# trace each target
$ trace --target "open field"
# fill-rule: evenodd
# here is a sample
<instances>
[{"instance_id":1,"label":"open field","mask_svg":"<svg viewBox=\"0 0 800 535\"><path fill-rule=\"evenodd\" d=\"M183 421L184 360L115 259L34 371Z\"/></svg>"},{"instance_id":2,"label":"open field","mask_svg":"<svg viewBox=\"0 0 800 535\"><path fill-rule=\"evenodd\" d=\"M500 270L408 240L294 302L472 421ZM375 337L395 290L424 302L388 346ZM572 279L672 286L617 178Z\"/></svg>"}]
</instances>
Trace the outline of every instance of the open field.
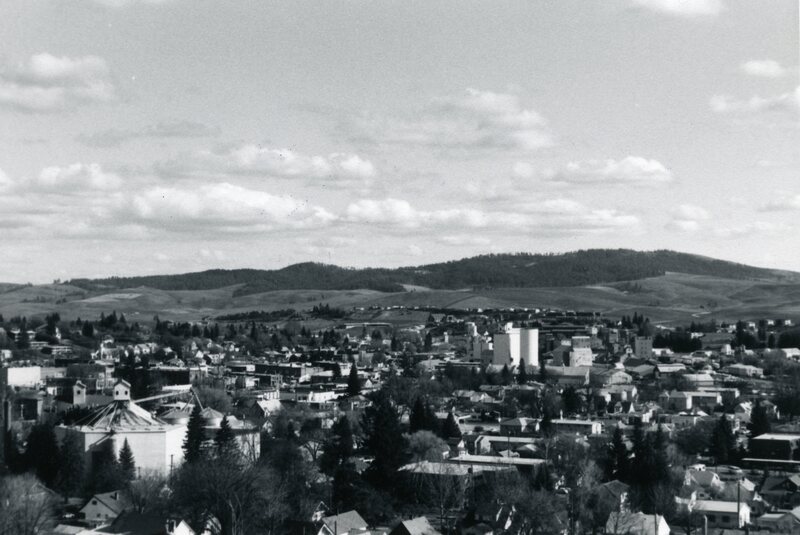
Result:
<instances>
[{"instance_id":1,"label":"open field","mask_svg":"<svg viewBox=\"0 0 800 535\"><path fill-rule=\"evenodd\" d=\"M16 315L35 316L57 311L65 318L89 318L113 310L124 313L130 320L149 321L154 315L177 320L197 320L236 312L285 309L307 310L319 302L342 308L401 305L406 307L429 306L448 308L492 308L507 307L550 308L599 311L612 317L637 311L656 321L664 322L718 319L733 320L741 318L770 316L800 319L800 283L733 279L674 273L662 276L618 283L577 287L543 288L495 288L471 290L434 290L416 287L403 292L386 293L373 290L280 290L240 296L235 294L238 285L209 290L168 291L145 287L91 291L68 285L6 286L0 294L0 313L7 317ZM379 314L367 314L375 321L382 319ZM408 316L408 323L418 322L419 318Z\"/></svg>"}]
</instances>

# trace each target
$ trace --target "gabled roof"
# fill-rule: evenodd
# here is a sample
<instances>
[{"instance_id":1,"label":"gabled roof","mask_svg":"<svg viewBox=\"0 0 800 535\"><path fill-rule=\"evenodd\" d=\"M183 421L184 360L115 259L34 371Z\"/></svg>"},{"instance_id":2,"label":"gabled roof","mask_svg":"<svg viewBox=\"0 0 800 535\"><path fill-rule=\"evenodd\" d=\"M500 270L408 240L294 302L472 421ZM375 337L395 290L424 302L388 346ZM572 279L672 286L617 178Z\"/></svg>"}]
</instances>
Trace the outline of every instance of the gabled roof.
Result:
<instances>
[{"instance_id":1,"label":"gabled roof","mask_svg":"<svg viewBox=\"0 0 800 535\"><path fill-rule=\"evenodd\" d=\"M363 530L368 527L366 521L361 517L357 511L353 510L336 515L325 517L322 520L323 525L334 535L344 535L353 530Z\"/></svg>"},{"instance_id":2,"label":"gabled roof","mask_svg":"<svg viewBox=\"0 0 800 535\"><path fill-rule=\"evenodd\" d=\"M410 535L440 535L440 532L434 529L426 517L423 516L404 521L392 532L407 533ZM398 531L401 526L406 530L404 531Z\"/></svg>"},{"instance_id":3,"label":"gabled roof","mask_svg":"<svg viewBox=\"0 0 800 535\"><path fill-rule=\"evenodd\" d=\"M95 495L88 501L84 507L84 509L91 504L95 500L106 507L114 513L118 515L131 506L126 494L120 491L112 491Z\"/></svg>"}]
</instances>

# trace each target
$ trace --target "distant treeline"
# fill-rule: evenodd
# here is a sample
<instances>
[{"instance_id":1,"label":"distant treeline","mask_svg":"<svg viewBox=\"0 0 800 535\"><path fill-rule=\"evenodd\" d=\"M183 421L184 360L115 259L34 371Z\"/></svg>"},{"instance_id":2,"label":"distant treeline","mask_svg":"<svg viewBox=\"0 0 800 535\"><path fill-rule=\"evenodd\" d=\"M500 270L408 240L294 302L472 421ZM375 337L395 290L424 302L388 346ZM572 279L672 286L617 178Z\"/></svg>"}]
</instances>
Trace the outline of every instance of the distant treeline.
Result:
<instances>
[{"instance_id":1,"label":"distant treeline","mask_svg":"<svg viewBox=\"0 0 800 535\"><path fill-rule=\"evenodd\" d=\"M283 309L272 311L262 311L264 310L234 313L217 316L216 319L220 321L254 321L267 322L276 321L293 317L298 313L295 310L290 308L291 309Z\"/></svg>"},{"instance_id":2,"label":"distant treeline","mask_svg":"<svg viewBox=\"0 0 800 535\"><path fill-rule=\"evenodd\" d=\"M403 283L439 289L520 287L561 287L630 281L675 272L737 279L760 278L774 280L791 277L797 281L800 276L682 253L667 251L640 252L622 249L613 250L595 249L561 254L505 254L487 255L436 264L391 269L381 268L351 269L315 263L301 263L277 270L240 269L236 270L211 270L190 274L100 279L75 279L68 283L89 290L121 289L144 286L165 290L203 290L238 285L234 295L245 295L277 290L308 289L331 290L369 289L384 292L403 292Z\"/></svg>"}]
</instances>

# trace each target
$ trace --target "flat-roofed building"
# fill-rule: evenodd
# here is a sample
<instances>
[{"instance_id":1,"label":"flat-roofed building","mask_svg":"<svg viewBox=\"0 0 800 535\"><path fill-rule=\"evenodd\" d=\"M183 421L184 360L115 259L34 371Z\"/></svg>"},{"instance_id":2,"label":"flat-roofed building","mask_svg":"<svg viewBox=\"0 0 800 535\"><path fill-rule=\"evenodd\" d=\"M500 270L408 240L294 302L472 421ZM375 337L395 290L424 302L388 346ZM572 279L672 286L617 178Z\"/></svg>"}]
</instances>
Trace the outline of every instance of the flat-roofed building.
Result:
<instances>
[{"instance_id":1,"label":"flat-roofed building","mask_svg":"<svg viewBox=\"0 0 800 535\"><path fill-rule=\"evenodd\" d=\"M796 460L800 446L800 434L792 434L766 433L750 439L749 444L751 457L759 459L782 460Z\"/></svg>"}]
</instances>

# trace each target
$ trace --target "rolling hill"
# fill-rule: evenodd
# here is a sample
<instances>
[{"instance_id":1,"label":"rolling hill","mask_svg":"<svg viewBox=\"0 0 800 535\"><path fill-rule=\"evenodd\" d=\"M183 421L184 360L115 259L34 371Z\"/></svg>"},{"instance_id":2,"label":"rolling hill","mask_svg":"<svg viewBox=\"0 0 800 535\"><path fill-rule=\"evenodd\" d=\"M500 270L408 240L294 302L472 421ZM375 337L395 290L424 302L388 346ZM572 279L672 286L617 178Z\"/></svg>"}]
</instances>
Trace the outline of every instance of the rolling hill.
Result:
<instances>
[{"instance_id":1,"label":"rolling hill","mask_svg":"<svg viewBox=\"0 0 800 535\"><path fill-rule=\"evenodd\" d=\"M276 270L215 270L179 275L98 279L78 279L60 284L33 285L10 285L0 288L0 314L35 316L57 311L65 318L89 318L114 309L137 321L149 320L156 314L178 320L193 320L237 312L285 309L305 310L320 302L343 308L402 305L407 307L478 308L533 307L600 311L613 317L638 311L655 320L667 322L712 318L731 320L769 316L800 319L800 274L759 268L670 251L591 250L557 255L489 255L430 265L392 269L350 269L314 263L299 264Z\"/></svg>"},{"instance_id":2,"label":"rolling hill","mask_svg":"<svg viewBox=\"0 0 800 535\"><path fill-rule=\"evenodd\" d=\"M118 277L102 279L76 279L67 283L87 290L96 291L144 286L164 290L207 290L237 285L236 296L270 291L304 289L337 290L367 289L382 292L400 292L408 285L433 289L570 287L636 280L664 275L668 272L674 272L739 280L756 279L775 281L800 281L800 274L752 267L705 257L670 251L642 252L622 249L614 250L594 249L561 254L514 254L486 255L448 262L412 267L351 269L316 263L303 263L276 270L241 269L237 270L211 270L186 274L139 277Z\"/></svg>"}]
</instances>

